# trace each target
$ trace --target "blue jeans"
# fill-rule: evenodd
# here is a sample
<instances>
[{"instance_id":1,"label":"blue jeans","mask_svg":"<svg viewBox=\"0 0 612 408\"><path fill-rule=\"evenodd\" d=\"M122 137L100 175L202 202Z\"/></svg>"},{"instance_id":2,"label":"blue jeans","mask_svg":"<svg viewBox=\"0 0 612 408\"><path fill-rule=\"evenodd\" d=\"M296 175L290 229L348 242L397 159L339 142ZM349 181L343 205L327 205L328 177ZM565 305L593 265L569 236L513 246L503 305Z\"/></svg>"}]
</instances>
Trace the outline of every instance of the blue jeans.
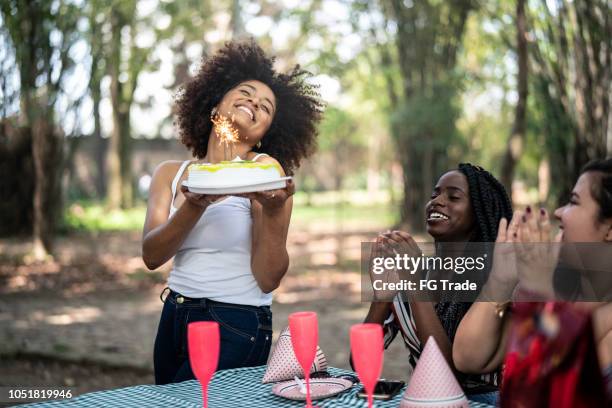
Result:
<instances>
[{"instance_id":1,"label":"blue jeans","mask_svg":"<svg viewBox=\"0 0 612 408\"><path fill-rule=\"evenodd\" d=\"M497 406L499 402L499 391L494 391L496 392L492 392L477 394L470 394L466 397L471 401L488 404L490 405Z\"/></svg>"},{"instance_id":2,"label":"blue jeans","mask_svg":"<svg viewBox=\"0 0 612 408\"><path fill-rule=\"evenodd\" d=\"M201 321L217 321L220 327L220 350L218 370L261 365L266 364L272 341L272 315L269 306L258 307L218 302L207 299L187 298L171 290L165 299L154 347L154 367L156 384L164 384L195 379L189 363L187 340L187 325L192 322Z\"/></svg>"}]
</instances>

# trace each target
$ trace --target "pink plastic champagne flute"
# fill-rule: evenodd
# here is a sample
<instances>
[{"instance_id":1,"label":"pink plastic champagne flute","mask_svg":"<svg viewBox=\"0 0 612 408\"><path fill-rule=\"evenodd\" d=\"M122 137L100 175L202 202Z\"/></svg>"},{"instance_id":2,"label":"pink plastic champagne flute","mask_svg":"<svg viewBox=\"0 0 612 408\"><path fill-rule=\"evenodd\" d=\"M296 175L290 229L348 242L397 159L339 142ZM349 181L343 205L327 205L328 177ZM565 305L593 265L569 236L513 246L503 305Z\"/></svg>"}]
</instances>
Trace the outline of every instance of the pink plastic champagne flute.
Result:
<instances>
[{"instance_id":1,"label":"pink plastic champagne flute","mask_svg":"<svg viewBox=\"0 0 612 408\"><path fill-rule=\"evenodd\" d=\"M288 318L292 344L295 355L304 372L306 383L306 390L307 408L312 408L312 404L310 392L310 372L316 353L318 342L318 324L316 312L297 312L292 314Z\"/></svg>"},{"instance_id":2,"label":"pink plastic champagne flute","mask_svg":"<svg viewBox=\"0 0 612 408\"><path fill-rule=\"evenodd\" d=\"M383 362L383 350L384 348L382 327L378 324L367 323L353 325L350 330L350 335L351 349L354 366L361 382L363 384L368 396L368 408L373 407L373 394L375 386L381 374Z\"/></svg>"},{"instance_id":3,"label":"pink plastic champagne flute","mask_svg":"<svg viewBox=\"0 0 612 408\"><path fill-rule=\"evenodd\" d=\"M219 326L217 322L201 321L203 322L193 322L188 325L188 351L191 368L195 376L200 382L202 389L203 407L207 408L207 404L208 396L207 397L208 384L217 369L219 357L220 343L220 339Z\"/></svg>"}]
</instances>

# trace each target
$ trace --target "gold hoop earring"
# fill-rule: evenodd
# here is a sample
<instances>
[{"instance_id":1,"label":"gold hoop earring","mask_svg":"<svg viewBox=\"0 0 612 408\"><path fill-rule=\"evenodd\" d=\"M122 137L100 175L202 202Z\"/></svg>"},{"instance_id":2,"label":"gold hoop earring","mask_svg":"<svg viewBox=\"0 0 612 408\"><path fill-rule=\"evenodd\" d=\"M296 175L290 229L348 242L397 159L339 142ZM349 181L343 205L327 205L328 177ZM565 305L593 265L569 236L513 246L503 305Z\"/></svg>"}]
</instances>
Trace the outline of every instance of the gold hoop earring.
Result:
<instances>
[{"instance_id":1,"label":"gold hoop earring","mask_svg":"<svg viewBox=\"0 0 612 408\"><path fill-rule=\"evenodd\" d=\"M259 141L256 145L257 148L261 148L261 141Z\"/></svg>"}]
</instances>

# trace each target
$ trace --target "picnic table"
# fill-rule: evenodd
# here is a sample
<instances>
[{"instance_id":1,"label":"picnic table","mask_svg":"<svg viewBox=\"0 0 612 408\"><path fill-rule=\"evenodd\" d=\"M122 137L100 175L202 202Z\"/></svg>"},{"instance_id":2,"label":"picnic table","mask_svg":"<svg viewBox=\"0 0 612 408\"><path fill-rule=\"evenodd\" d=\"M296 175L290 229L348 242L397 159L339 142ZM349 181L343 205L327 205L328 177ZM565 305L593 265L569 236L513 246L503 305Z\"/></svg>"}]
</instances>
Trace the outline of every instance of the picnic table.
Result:
<instances>
[{"instance_id":1,"label":"picnic table","mask_svg":"<svg viewBox=\"0 0 612 408\"><path fill-rule=\"evenodd\" d=\"M22 407L51 408L86 407L163 407L182 408L180 407L202 408L201 386L198 381L185 381L185 382L163 385L141 385L118 389L87 393L71 399L51 401L25 405ZM223 370L216 373L209 385L209 407L248 407L252 408L297 407L303 408L306 402L293 401L273 395L271 391L273 384L262 384L261 380L264 374L266 366ZM313 405L323 408L346 407L367 407L366 400L356 396L362 385L356 384L350 389L336 396L321 400L313 401ZM398 407L402 396L402 391L389 401L375 401L375 408L391 407ZM331 367L328 371L334 376L355 373ZM470 401L470 408L490 408L490 405Z\"/></svg>"}]
</instances>

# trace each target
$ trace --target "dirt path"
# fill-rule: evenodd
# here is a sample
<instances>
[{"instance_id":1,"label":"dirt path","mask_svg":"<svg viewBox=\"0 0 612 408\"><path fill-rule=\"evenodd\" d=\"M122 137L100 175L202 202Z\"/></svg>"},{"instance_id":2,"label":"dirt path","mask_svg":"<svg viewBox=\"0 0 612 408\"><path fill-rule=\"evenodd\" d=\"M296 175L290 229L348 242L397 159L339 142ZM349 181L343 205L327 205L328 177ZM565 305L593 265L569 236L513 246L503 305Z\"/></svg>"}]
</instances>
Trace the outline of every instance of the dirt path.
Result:
<instances>
[{"instance_id":1,"label":"dirt path","mask_svg":"<svg viewBox=\"0 0 612 408\"><path fill-rule=\"evenodd\" d=\"M116 292L70 297L48 295L34 297L17 295L3 296L0 302L0 354L34 353L72 361L101 362L108 365L125 366L151 370L153 345L161 308L157 289L142 293ZM362 321L367 311L367 305L356 300L357 293L343 295L335 299L288 303L274 302L273 309L275 336L287 325L287 316L294 311L313 310L318 313L320 324L320 344L332 366L348 368L348 356L349 344L348 333L350 325ZM399 377L405 369L402 364L397 364L401 357L388 355L385 373L391 377ZM284 295L290 297L290 293Z\"/></svg>"},{"instance_id":2,"label":"dirt path","mask_svg":"<svg viewBox=\"0 0 612 408\"><path fill-rule=\"evenodd\" d=\"M0 314L0 357L0 384L10 385L18 380L20 385L68 385L72 380L74 385L88 390L110 388L152 382L152 349L162 304L158 296L164 285L169 265L157 272L147 272L138 256L140 238L138 234L118 234L86 239L80 236L67 238L60 242L60 255L54 263L39 265L24 265L14 244L0 241ZM294 234L289 246L292 259L291 269L276 293L273 308L275 336L287 325L287 316L294 311L313 310L319 314L320 345L332 366L348 369L349 329L352 324L363 321L368 305L360 301L359 242L368 238L366 234L352 234L343 238L343 267L336 266L337 256L334 237L329 235L313 236ZM388 378L406 378L408 374L407 358L399 338L385 354L384 376ZM92 380L90 376L78 374L88 370L95 370L100 380ZM100 250L100 246L113 249L112 255Z\"/></svg>"}]
</instances>

